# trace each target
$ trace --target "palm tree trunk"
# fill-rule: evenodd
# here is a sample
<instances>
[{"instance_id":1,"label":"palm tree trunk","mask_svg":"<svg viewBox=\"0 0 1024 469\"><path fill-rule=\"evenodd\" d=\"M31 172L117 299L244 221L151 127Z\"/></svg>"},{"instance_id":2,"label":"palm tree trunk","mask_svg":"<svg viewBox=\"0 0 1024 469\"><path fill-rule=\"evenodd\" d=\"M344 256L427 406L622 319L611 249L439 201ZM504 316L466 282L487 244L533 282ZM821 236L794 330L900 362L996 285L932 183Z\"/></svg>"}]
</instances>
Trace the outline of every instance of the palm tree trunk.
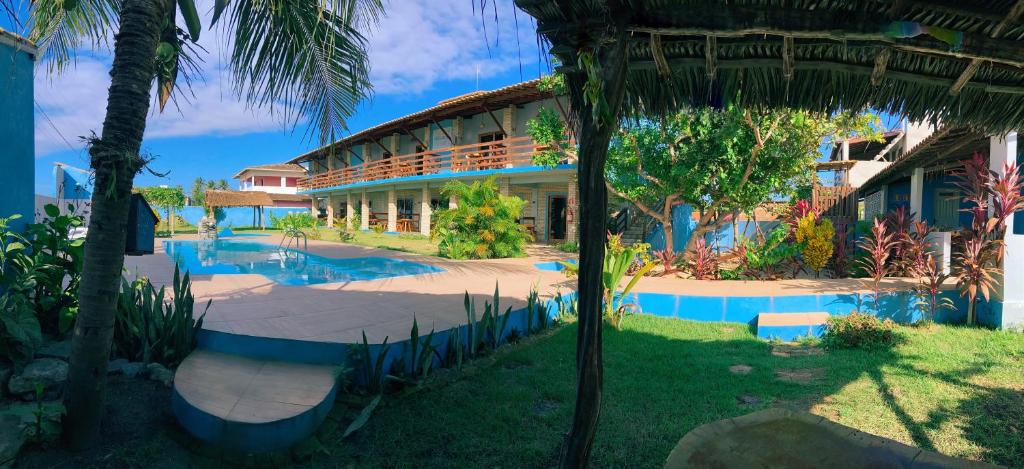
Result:
<instances>
[{"instance_id":1,"label":"palm tree trunk","mask_svg":"<svg viewBox=\"0 0 1024 469\"><path fill-rule=\"evenodd\" d=\"M580 138L580 156L578 164L578 182L580 201L579 233L580 245L580 264L578 272L577 396L572 427L563 447L560 464L564 468L579 468L587 465L600 413L603 379L602 346L602 278L605 243L605 220L607 212L607 190L604 179L605 160L610 139L618 124L618 111L624 95L627 59L625 50L626 38L623 30L618 30L615 41L611 45L601 47L597 54L601 66L598 72L609 116L600 116L597 122L592 112L594 104L585 99L582 91L587 79L586 72L567 73L572 107L579 110Z\"/></svg>"},{"instance_id":2,"label":"palm tree trunk","mask_svg":"<svg viewBox=\"0 0 1024 469\"><path fill-rule=\"evenodd\" d=\"M162 0L124 0L119 19L120 28L116 36L107 110L100 138L92 140L89 150L92 168L95 172L95 188L92 199L92 210L85 246L84 262L79 295L80 308L73 334L64 430L65 440L72 449L83 449L95 445L99 437L100 422L103 415L107 364L109 359L116 304L123 266L129 203L133 179L144 163L139 154L152 92L155 53L161 28L164 6Z\"/></svg>"}]
</instances>

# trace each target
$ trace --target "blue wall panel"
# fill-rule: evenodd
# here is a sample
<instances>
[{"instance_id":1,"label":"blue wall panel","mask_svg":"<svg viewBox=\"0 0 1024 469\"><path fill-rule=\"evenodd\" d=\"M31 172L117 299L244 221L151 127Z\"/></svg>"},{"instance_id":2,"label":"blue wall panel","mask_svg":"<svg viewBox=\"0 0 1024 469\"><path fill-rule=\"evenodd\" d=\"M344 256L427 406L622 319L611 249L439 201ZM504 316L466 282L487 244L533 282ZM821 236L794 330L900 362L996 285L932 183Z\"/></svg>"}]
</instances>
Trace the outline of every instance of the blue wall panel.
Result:
<instances>
[{"instance_id":1,"label":"blue wall panel","mask_svg":"<svg viewBox=\"0 0 1024 469\"><path fill-rule=\"evenodd\" d=\"M253 227L254 209L250 207L230 207L217 209L217 223L219 227ZM174 212L192 225L197 225L199 221L205 214L205 207L197 206L188 206ZM310 208L298 207L265 207L263 211L266 224L270 228L270 214L280 217L292 212L308 212ZM167 217L166 210L154 206L162 219Z\"/></svg>"},{"instance_id":2,"label":"blue wall panel","mask_svg":"<svg viewBox=\"0 0 1024 469\"><path fill-rule=\"evenodd\" d=\"M23 217L12 224L16 230L33 221L34 209L34 185L35 181L34 164L33 58L29 53L0 42L0 137L0 210L0 216L6 217L16 213Z\"/></svg>"},{"instance_id":3,"label":"blue wall panel","mask_svg":"<svg viewBox=\"0 0 1024 469\"><path fill-rule=\"evenodd\" d=\"M673 236L674 250L678 252L682 251L689 240L697 224L693 217L693 208L686 203L673 207ZM712 245L717 246L723 251L735 246L732 223L722 223L715 232L705 234L706 242ZM769 231L778 225L779 221L761 221L755 222L747 220L737 222L737 230L742 238L751 238L756 235L758 226L764 232ZM655 224L645 241L651 245L652 252L665 249L663 226L659 223Z\"/></svg>"}]
</instances>

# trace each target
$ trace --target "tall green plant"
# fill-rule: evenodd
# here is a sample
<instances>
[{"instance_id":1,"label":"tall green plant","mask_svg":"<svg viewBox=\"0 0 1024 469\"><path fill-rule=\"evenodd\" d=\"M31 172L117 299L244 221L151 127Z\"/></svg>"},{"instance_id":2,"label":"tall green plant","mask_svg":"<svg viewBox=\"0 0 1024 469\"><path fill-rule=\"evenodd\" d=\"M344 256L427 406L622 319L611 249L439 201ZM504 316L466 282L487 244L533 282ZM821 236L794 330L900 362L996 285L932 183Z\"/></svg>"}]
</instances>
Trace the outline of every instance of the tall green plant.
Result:
<instances>
[{"instance_id":1,"label":"tall green plant","mask_svg":"<svg viewBox=\"0 0 1024 469\"><path fill-rule=\"evenodd\" d=\"M637 259L645 250L639 249L635 246L623 246L617 242L618 237L613 237L611 242L606 245L602 276L604 316L616 329L621 329L626 316L637 309L637 305L627 300L629 294L638 282L642 278L656 266L656 262L645 262L632 274L622 291L617 290ZM560 262L566 275L571 277L578 275L578 265L567 262Z\"/></svg>"},{"instance_id":2,"label":"tall green plant","mask_svg":"<svg viewBox=\"0 0 1024 469\"><path fill-rule=\"evenodd\" d=\"M476 181L468 185L460 181L454 180L447 183L442 190L443 196L458 199L457 208L438 210L432 232L432 239L437 240L441 256L457 259L481 259L515 257L523 256L526 242L530 240L529 232L518 221L525 203L522 199L514 196L504 196L499 193L495 178L492 176L482 181Z\"/></svg>"},{"instance_id":3,"label":"tall green plant","mask_svg":"<svg viewBox=\"0 0 1024 469\"><path fill-rule=\"evenodd\" d=\"M179 210L185 206L185 195L181 187L165 187L155 186L139 188L139 192L151 205L163 208L166 211L168 227L172 237L175 233L175 227L176 217L175 210Z\"/></svg>"},{"instance_id":4,"label":"tall green plant","mask_svg":"<svg viewBox=\"0 0 1024 469\"><path fill-rule=\"evenodd\" d=\"M122 286L118 300L118 306L114 329L114 354L132 360L146 363L155 362L171 367L180 363L196 347L198 334L201 329L205 315L212 302L208 301L202 313L195 318L195 301L192 293L190 276L187 271L182 277L176 265L171 288L171 297L166 297L166 286L157 290L148 279L141 278L131 282L122 278Z\"/></svg>"}]
</instances>

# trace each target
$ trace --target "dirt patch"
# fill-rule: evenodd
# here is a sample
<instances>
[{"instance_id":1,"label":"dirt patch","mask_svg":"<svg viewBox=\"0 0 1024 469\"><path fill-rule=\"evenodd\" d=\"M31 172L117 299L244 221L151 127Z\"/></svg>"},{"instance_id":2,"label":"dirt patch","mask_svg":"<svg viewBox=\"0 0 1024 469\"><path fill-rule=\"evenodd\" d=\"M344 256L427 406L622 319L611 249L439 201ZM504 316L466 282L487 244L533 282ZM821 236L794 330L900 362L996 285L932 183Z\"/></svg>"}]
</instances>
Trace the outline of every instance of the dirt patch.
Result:
<instances>
[{"instance_id":1,"label":"dirt patch","mask_svg":"<svg viewBox=\"0 0 1024 469\"><path fill-rule=\"evenodd\" d=\"M105 406L106 410L102 423L100 443L97 447L83 452L71 453L57 442L33 445L24 448L17 460L18 467L28 468L41 467L151 467L163 467L188 460L188 451L166 437L180 433L170 409L171 389L157 382L135 378L111 376L108 381Z\"/></svg>"},{"instance_id":2,"label":"dirt patch","mask_svg":"<svg viewBox=\"0 0 1024 469\"><path fill-rule=\"evenodd\" d=\"M746 407L752 407L762 405L763 401L761 397L754 395L746 394L736 396L736 400L739 405Z\"/></svg>"},{"instance_id":3,"label":"dirt patch","mask_svg":"<svg viewBox=\"0 0 1024 469\"><path fill-rule=\"evenodd\" d=\"M815 380L822 378L824 376L825 368L807 368L805 369L776 369L775 371L777 379L784 381L802 384L808 384Z\"/></svg>"},{"instance_id":4,"label":"dirt patch","mask_svg":"<svg viewBox=\"0 0 1024 469\"><path fill-rule=\"evenodd\" d=\"M737 364L729 367L729 371L733 374L740 375L746 375L750 373L753 369L751 366L743 364Z\"/></svg>"},{"instance_id":5,"label":"dirt patch","mask_svg":"<svg viewBox=\"0 0 1024 469\"><path fill-rule=\"evenodd\" d=\"M546 399L540 399L534 403L532 410L534 413L540 416L546 416L551 414L557 411L561 407L560 404L554 401Z\"/></svg>"},{"instance_id":6,"label":"dirt patch","mask_svg":"<svg viewBox=\"0 0 1024 469\"><path fill-rule=\"evenodd\" d=\"M784 344L777 345L772 345L771 354L778 357L790 357L801 356L820 355L824 354L824 350L822 348L815 346Z\"/></svg>"}]
</instances>

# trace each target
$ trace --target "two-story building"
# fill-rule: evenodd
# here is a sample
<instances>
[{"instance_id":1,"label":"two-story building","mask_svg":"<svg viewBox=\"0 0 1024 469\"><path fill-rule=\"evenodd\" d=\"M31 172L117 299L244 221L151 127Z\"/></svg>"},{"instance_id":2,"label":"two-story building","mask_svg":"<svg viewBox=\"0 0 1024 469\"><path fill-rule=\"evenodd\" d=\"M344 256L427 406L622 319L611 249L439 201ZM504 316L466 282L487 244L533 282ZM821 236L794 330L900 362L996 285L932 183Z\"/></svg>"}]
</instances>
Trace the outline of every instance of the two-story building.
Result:
<instances>
[{"instance_id":1,"label":"two-story building","mask_svg":"<svg viewBox=\"0 0 1024 469\"><path fill-rule=\"evenodd\" d=\"M258 192L263 192L267 194L275 207L301 207L308 206L311 200L309 196L298 194L298 180L306 176L306 169L298 164L286 163L251 166L244 168L232 177L239 181L239 191Z\"/></svg>"},{"instance_id":2,"label":"two-story building","mask_svg":"<svg viewBox=\"0 0 1024 469\"><path fill-rule=\"evenodd\" d=\"M527 122L536 117L542 108L555 109L564 120L567 102L538 87L539 80L533 80L490 91L479 91L445 100L432 107L354 133L331 144L294 158L288 162L307 165L308 176L298 181L299 194L312 195L314 212L321 206L326 210L328 226L333 226L335 216L352 223L347 214L360 213L359 226L350 228L366 230L375 225L383 225L387 231L430 233L432 211L457 205L459 201L446 199L441 192L442 185L454 179L470 182L495 175L501 193L520 197L527 202L519 221L534 234L537 242L557 242L576 238L575 226L577 193L575 178L575 162L565 161L554 167L539 166L532 159L542 149L526 133Z\"/></svg>"}]
</instances>

